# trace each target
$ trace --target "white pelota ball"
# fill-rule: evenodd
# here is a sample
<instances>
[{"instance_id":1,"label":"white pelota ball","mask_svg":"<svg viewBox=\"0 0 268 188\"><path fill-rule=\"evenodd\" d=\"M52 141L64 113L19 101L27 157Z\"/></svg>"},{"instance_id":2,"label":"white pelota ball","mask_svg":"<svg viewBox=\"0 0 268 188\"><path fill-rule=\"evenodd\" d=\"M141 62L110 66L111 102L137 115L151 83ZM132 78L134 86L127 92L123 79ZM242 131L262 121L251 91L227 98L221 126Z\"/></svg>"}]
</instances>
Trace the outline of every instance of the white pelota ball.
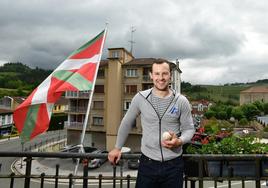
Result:
<instances>
[{"instance_id":1,"label":"white pelota ball","mask_svg":"<svg viewBox=\"0 0 268 188\"><path fill-rule=\"evenodd\" d=\"M169 132L164 132L162 136L164 140L171 140L172 137Z\"/></svg>"}]
</instances>

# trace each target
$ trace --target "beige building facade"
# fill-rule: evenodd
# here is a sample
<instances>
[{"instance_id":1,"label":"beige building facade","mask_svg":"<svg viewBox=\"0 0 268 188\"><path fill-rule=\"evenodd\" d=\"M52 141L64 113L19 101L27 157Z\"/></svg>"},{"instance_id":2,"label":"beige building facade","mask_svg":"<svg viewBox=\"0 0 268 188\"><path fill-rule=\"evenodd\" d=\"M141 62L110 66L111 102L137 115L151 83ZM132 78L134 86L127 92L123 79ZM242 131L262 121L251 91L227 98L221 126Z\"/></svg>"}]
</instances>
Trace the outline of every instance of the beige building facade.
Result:
<instances>
[{"instance_id":1,"label":"beige building facade","mask_svg":"<svg viewBox=\"0 0 268 188\"><path fill-rule=\"evenodd\" d=\"M153 84L149 76L150 67L156 58L135 58L128 51L123 48L109 48L109 56L107 60L102 60L100 64L93 97L91 104L90 112L84 142L84 146L92 146L108 150L112 149L114 147L117 135L118 128L124 115L128 109L132 99L137 92L146 89L151 88ZM70 145L80 144L81 132L85 119L86 111L90 92L66 92L65 98L69 99L68 120L65 124L67 128L67 143ZM142 131L139 117L138 117L125 145L126 147L130 147L133 151L138 151L140 147L141 135ZM171 87L180 90L180 76L181 72L175 63L172 72L172 78Z\"/></svg>"},{"instance_id":2,"label":"beige building facade","mask_svg":"<svg viewBox=\"0 0 268 188\"><path fill-rule=\"evenodd\" d=\"M267 103L268 101L268 86L256 86L249 88L240 92L240 105L246 104L248 103L252 103L256 101L261 101Z\"/></svg>"}]
</instances>

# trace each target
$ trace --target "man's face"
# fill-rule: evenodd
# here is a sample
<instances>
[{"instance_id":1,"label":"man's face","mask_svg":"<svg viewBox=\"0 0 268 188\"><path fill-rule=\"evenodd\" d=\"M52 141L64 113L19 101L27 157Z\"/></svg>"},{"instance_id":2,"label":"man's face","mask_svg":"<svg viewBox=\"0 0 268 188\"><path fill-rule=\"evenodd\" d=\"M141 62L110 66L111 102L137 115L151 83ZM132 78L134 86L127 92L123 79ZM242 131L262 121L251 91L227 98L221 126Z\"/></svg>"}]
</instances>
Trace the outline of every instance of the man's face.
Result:
<instances>
[{"instance_id":1,"label":"man's face","mask_svg":"<svg viewBox=\"0 0 268 188\"><path fill-rule=\"evenodd\" d=\"M169 67L170 66L166 63L163 63L159 64L153 64L152 69L152 73L150 73L150 76L153 81L155 89L162 91L164 91L168 90L169 86L169 82L170 82L171 75Z\"/></svg>"}]
</instances>

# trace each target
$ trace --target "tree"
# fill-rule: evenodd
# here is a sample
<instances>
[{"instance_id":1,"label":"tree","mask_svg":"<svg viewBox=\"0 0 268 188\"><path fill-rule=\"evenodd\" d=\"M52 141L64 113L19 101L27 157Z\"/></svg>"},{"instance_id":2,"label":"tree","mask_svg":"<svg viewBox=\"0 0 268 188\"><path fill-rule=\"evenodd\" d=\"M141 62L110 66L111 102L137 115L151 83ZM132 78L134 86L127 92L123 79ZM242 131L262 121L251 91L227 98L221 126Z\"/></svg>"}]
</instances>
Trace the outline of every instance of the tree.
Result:
<instances>
[{"instance_id":1,"label":"tree","mask_svg":"<svg viewBox=\"0 0 268 188\"><path fill-rule=\"evenodd\" d=\"M216 116L218 119L225 120L228 118L227 112L225 111L222 111L218 112Z\"/></svg>"},{"instance_id":2,"label":"tree","mask_svg":"<svg viewBox=\"0 0 268 188\"><path fill-rule=\"evenodd\" d=\"M253 104L256 106L259 111L263 111L264 109L264 103L260 101L255 101Z\"/></svg>"},{"instance_id":3,"label":"tree","mask_svg":"<svg viewBox=\"0 0 268 188\"><path fill-rule=\"evenodd\" d=\"M242 119L244 116L244 114L240 107L237 107L233 108L231 113L232 117L233 117L238 120Z\"/></svg>"},{"instance_id":4,"label":"tree","mask_svg":"<svg viewBox=\"0 0 268 188\"><path fill-rule=\"evenodd\" d=\"M242 118L239 122L239 125L246 126L244 125L248 125L249 122L248 121L246 118Z\"/></svg>"},{"instance_id":5,"label":"tree","mask_svg":"<svg viewBox=\"0 0 268 188\"><path fill-rule=\"evenodd\" d=\"M213 118L211 117L216 117L216 115L215 111L209 110L208 111L204 113L204 116L208 119Z\"/></svg>"},{"instance_id":6,"label":"tree","mask_svg":"<svg viewBox=\"0 0 268 188\"><path fill-rule=\"evenodd\" d=\"M241 106L241 108L244 114L247 119L248 120L252 120L255 116L260 115L261 112L258 109L254 104L245 104Z\"/></svg>"},{"instance_id":7,"label":"tree","mask_svg":"<svg viewBox=\"0 0 268 188\"><path fill-rule=\"evenodd\" d=\"M263 108L264 114L268 114L268 103L264 103Z\"/></svg>"}]
</instances>

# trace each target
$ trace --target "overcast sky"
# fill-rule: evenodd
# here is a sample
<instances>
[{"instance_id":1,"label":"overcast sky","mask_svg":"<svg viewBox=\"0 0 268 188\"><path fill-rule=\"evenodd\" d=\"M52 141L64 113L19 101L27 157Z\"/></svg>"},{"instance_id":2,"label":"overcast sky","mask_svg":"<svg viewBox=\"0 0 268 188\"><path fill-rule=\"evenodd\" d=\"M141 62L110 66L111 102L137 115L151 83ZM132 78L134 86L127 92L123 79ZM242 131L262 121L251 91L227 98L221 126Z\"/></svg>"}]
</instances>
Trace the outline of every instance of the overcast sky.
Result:
<instances>
[{"instance_id":1,"label":"overcast sky","mask_svg":"<svg viewBox=\"0 0 268 188\"><path fill-rule=\"evenodd\" d=\"M261 79L268 79L268 1L264 0L144 0L81 0L77 1L71 0L0 0L0 63L19 61L32 67L36 67L54 69L72 52L104 29L106 21L108 24L108 33L103 58L107 57L107 48L123 47L130 51L131 27L136 28L133 37L135 43L133 49L133 55L137 58L147 57L164 58L173 61L178 57L182 73L182 80L195 84L220 84L240 82L249 82Z\"/></svg>"}]
</instances>

